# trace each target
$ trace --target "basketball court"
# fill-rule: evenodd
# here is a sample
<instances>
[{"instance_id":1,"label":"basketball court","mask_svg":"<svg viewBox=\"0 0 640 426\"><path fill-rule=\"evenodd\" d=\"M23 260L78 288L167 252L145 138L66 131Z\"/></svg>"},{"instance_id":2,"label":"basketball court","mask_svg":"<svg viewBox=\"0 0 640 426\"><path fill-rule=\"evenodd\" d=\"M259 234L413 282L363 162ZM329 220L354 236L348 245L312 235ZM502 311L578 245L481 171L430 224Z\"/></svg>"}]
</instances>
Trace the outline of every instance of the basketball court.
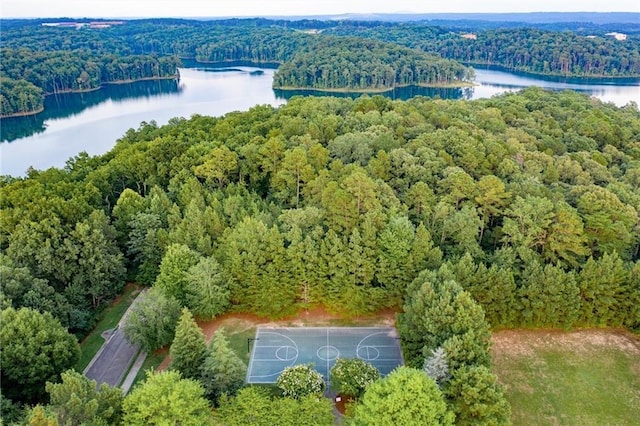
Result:
<instances>
[{"instance_id":1,"label":"basketball court","mask_svg":"<svg viewBox=\"0 0 640 426\"><path fill-rule=\"evenodd\" d=\"M397 331L393 328L345 327L325 328L308 327L284 328L261 328L257 329L247 375L247 383L275 383L280 374L285 368L299 364L313 364L314 368L324 376L325 381L329 382L329 371L338 358L359 358L375 366L384 377L403 362Z\"/></svg>"}]
</instances>

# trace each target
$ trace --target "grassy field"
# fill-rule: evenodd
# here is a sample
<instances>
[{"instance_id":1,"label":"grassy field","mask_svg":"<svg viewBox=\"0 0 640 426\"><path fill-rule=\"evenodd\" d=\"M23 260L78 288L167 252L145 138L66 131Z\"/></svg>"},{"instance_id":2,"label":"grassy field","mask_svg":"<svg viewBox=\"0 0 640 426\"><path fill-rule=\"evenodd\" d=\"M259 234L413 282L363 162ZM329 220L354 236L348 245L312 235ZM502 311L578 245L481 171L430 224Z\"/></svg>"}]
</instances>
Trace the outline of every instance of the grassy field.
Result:
<instances>
[{"instance_id":1,"label":"grassy field","mask_svg":"<svg viewBox=\"0 0 640 426\"><path fill-rule=\"evenodd\" d=\"M82 352L79 360L74 367L76 371L83 372L105 341L101 335L104 332L115 328L126 310L131 304L140 290L139 286L132 285L128 285L123 294L102 312L95 328L80 344Z\"/></svg>"},{"instance_id":2,"label":"grassy field","mask_svg":"<svg viewBox=\"0 0 640 426\"><path fill-rule=\"evenodd\" d=\"M495 333L493 350L494 370L506 390L506 395L512 406L513 425L637 425L640 412L640 343L637 337L618 330L585 330L571 333L547 331L507 331Z\"/></svg>"}]
</instances>

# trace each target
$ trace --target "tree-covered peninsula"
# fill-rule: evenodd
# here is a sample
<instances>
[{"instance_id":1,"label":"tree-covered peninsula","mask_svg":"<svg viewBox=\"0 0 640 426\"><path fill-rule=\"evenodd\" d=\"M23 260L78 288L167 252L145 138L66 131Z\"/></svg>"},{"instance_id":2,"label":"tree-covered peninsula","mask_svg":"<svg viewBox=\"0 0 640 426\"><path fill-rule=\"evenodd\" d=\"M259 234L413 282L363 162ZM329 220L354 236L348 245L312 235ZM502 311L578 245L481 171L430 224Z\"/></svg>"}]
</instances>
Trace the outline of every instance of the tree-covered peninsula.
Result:
<instances>
[{"instance_id":1,"label":"tree-covered peninsula","mask_svg":"<svg viewBox=\"0 0 640 426\"><path fill-rule=\"evenodd\" d=\"M474 74L471 70L457 62L432 56L393 44L350 37L323 37L309 42L295 53L293 57L281 64L274 78L274 87L281 89L290 88L294 89L303 88L310 89L372 92L389 90L393 88L413 85L418 86L454 86L468 84Z\"/></svg>"}]
</instances>

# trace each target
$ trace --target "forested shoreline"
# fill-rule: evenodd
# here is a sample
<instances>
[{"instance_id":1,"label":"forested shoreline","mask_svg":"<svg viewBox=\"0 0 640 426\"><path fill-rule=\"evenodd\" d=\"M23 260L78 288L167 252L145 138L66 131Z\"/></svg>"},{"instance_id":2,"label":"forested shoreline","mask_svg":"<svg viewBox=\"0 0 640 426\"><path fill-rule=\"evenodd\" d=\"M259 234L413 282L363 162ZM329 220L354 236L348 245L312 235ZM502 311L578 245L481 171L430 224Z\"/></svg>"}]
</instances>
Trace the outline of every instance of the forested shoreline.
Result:
<instances>
[{"instance_id":1,"label":"forested shoreline","mask_svg":"<svg viewBox=\"0 0 640 426\"><path fill-rule=\"evenodd\" d=\"M206 21L159 19L128 21L112 28L94 29L72 29L41 26L39 21L10 21L0 43L4 81L0 86L0 116L35 112L43 107L38 88L45 95L62 91L78 91L94 89L107 82L172 77L184 58L202 62L249 61L255 63L278 63L281 69L274 81L274 87L361 91L378 91L406 85L441 86L462 85L472 77L458 61L478 65L498 65L507 69L540 75L589 78L604 77L640 77L640 44L636 35L622 42L601 34L590 38L570 32L558 32L527 28L478 30L470 36L444 27L428 26L422 23L339 22L306 20L288 21L257 19Z\"/></svg>"}]
</instances>

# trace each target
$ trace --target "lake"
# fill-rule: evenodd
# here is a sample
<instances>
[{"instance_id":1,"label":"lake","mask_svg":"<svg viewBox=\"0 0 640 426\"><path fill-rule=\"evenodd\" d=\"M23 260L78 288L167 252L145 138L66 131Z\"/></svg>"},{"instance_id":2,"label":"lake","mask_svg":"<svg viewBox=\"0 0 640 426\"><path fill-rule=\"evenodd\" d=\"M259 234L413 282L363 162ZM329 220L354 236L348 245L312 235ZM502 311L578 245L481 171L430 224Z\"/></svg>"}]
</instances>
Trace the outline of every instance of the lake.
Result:
<instances>
[{"instance_id":1,"label":"lake","mask_svg":"<svg viewBox=\"0 0 640 426\"><path fill-rule=\"evenodd\" d=\"M234 64L222 67L198 65L180 69L181 80L145 81L120 85L109 85L98 91L48 96L45 100L45 111L33 116L2 119L0 125L1 142L0 147L0 174L22 177L30 166L39 169L64 166L67 160L83 151L91 155L103 154L111 149L117 140L130 128L138 128L141 122L155 121L162 126L172 117L189 117L194 114L218 116L234 111L246 110L257 104L282 105L291 96L299 94L326 94L318 91L281 91L272 89L273 69ZM484 98L534 85L558 90L569 89L587 93L620 106L640 99L640 79L614 81L600 80L583 83L545 79L493 69L476 69L476 87L460 89L439 89L412 87L396 89L384 94L394 99L406 99L418 95L451 99L471 99ZM358 96L353 94L330 94L336 96Z\"/></svg>"}]
</instances>

